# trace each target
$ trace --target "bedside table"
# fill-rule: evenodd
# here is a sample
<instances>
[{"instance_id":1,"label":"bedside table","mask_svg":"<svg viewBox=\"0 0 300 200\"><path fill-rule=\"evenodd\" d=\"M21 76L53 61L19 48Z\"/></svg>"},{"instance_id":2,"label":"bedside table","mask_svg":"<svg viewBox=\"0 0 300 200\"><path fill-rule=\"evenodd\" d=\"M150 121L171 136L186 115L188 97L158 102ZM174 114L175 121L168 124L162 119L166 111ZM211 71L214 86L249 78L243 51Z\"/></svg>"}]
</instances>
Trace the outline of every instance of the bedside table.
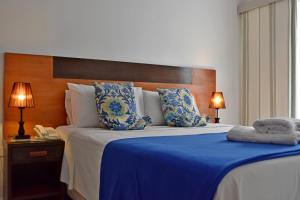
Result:
<instances>
[{"instance_id":1,"label":"bedside table","mask_svg":"<svg viewBox=\"0 0 300 200\"><path fill-rule=\"evenodd\" d=\"M40 199L65 199L65 186L60 181L60 176L62 160L64 148L64 141L60 140L30 141L12 141L8 140L4 142L4 199L13 200Z\"/></svg>"}]
</instances>

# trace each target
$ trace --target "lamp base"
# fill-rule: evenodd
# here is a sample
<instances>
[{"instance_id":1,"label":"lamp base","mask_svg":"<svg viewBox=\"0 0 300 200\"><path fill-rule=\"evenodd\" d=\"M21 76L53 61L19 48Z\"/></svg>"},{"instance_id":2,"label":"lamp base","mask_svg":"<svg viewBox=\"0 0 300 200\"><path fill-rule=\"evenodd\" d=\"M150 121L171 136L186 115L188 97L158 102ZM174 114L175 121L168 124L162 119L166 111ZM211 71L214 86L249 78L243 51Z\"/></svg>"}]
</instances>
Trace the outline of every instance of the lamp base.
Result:
<instances>
[{"instance_id":1,"label":"lamp base","mask_svg":"<svg viewBox=\"0 0 300 200\"><path fill-rule=\"evenodd\" d=\"M30 139L30 135L19 135L15 136L15 140L16 138L17 140L20 139Z\"/></svg>"},{"instance_id":2,"label":"lamp base","mask_svg":"<svg viewBox=\"0 0 300 200\"><path fill-rule=\"evenodd\" d=\"M215 118L215 123L219 123L220 122L220 118Z\"/></svg>"}]
</instances>

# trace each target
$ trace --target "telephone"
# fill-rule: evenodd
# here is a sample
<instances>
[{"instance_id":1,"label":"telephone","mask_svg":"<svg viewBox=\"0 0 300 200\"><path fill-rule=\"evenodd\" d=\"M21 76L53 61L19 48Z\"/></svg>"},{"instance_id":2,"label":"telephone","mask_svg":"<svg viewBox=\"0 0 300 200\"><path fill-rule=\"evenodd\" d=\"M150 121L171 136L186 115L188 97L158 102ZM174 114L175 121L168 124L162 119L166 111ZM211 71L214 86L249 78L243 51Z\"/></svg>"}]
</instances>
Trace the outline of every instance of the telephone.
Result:
<instances>
[{"instance_id":1,"label":"telephone","mask_svg":"<svg viewBox=\"0 0 300 200\"><path fill-rule=\"evenodd\" d=\"M35 125L34 130L37 134L39 138L50 139L57 139L59 138L58 134L57 134L55 129L51 127L44 127L41 125Z\"/></svg>"}]
</instances>

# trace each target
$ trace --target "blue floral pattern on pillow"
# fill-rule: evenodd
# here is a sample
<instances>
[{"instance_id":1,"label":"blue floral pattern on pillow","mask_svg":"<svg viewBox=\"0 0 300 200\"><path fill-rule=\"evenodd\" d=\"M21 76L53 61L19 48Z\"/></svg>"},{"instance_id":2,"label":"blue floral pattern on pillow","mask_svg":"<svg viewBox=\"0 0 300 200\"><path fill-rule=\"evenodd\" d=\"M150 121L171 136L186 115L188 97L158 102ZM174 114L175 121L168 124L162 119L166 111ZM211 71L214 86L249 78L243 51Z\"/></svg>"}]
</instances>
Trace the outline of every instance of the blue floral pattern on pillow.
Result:
<instances>
[{"instance_id":1,"label":"blue floral pattern on pillow","mask_svg":"<svg viewBox=\"0 0 300 200\"><path fill-rule=\"evenodd\" d=\"M194 98L189 89L183 88L185 89L157 89L161 99L161 103L163 114L165 121L169 126L181 127L185 127L206 126L206 118L200 116L199 112L195 104Z\"/></svg>"},{"instance_id":2,"label":"blue floral pattern on pillow","mask_svg":"<svg viewBox=\"0 0 300 200\"><path fill-rule=\"evenodd\" d=\"M99 114L100 122L100 127L105 127L109 129L116 130L135 130L144 129L150 119L149 120L146 116L145 120L136 113L136 105L134 92L132 83L94 83L96 98L96 106Z\"/></svg>"}]
</instances>

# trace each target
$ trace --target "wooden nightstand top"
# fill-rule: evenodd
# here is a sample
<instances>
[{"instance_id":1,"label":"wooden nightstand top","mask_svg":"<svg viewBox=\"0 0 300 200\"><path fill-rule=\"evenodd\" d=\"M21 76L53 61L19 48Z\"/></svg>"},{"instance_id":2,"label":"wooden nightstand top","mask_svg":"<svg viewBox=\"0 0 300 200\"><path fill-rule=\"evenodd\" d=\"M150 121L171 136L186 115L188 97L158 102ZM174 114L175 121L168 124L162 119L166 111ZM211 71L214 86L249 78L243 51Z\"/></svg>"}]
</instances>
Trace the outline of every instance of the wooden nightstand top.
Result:
<instances>
[{"instance_id":1,"label":"wooden nightstand top","mask_svg":"<svg viewBox=\"0 0 300 200\"><path fill-rule=\"evenodd\" d=\"M36 139L38 140L33 139L29 140L16 140L12 138L8 138L8 139L3 140L4 145L15 146L24 146L41 145L51 145L60 144L64 144L64 141L60 139L54 140L44 140Z\"/></svg>"}]
</instances>

